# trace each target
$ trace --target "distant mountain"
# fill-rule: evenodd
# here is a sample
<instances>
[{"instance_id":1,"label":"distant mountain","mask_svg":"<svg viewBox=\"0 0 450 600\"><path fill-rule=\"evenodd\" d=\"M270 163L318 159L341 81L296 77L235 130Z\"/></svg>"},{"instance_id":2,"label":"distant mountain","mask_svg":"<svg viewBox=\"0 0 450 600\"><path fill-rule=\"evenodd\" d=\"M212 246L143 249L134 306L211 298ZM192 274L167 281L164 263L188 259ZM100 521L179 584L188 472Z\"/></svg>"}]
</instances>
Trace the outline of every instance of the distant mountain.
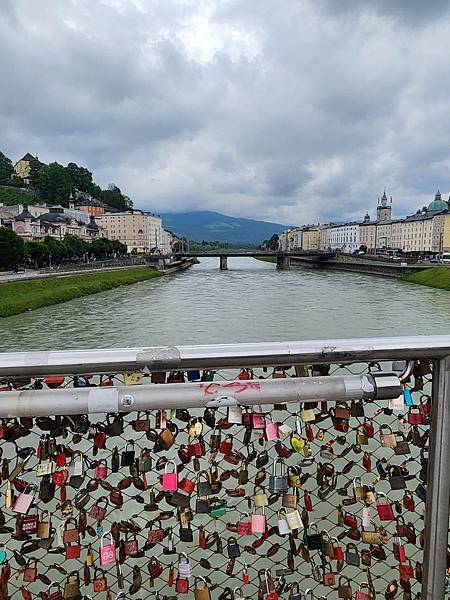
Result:
<instances>
[{"instance_id":1,"label":"distant mountain","mask_svg":"<svg viewBox=\"0 0 450 600\"><path fill-rule=\"evenodd\" d=\"M217 212L209 211L193 211L195 212L161 214L164 227L179 236L185 237L193 241L224 241L235 244L244 243L260 244L263 240L268 239L275 233L279 234L289 226L271 222L227 216Z\"/></svg>"}]
</instances>

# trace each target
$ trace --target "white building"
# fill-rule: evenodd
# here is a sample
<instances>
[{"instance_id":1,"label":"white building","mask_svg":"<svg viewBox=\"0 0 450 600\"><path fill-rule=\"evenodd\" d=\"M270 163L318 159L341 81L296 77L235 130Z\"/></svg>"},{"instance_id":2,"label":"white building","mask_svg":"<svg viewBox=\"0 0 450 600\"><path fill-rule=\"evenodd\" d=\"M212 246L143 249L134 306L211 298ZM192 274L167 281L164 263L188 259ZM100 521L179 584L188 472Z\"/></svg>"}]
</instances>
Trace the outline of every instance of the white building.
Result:
<instances>
[{"instance_id":1,"label":"white building","mask_svg":"<svg viewBox=\"0 0 450 600\"><path fill-rule=\"evenodd\" d=\"M338 225L334 225L327 228L327 238L328 248L335 250L339 250L346 253L350 253L360 248L360 240L359 223L355 222Z\"/></svg>"},{"instance_id":2,"label":"white building","mask_svg":"<svg viewBox=\"0 0 450 600\"><path fill-rule=\"evenodd\" d=\"M161 245L163 238L163 230L161 217L150 212L134 209L130 211L110 213L106 213L98 217L97 220L102 226L107 233L107 237L112 240L118 240L127 246L128 252L143 253L153 252Z\"/></svg>"}]
</instances>

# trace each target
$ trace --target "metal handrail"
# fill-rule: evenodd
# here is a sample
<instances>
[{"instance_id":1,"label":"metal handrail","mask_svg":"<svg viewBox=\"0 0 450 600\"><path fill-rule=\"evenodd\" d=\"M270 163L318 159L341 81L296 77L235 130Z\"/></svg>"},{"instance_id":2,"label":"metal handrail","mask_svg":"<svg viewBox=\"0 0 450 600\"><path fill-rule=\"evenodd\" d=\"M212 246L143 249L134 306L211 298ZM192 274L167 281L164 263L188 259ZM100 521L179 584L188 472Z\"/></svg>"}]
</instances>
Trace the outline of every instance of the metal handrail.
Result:
<instances>
[{"instance_id":1,"label":"metal handrail","mask_svg":"<svg viewBox=\"0 0 450 600\"><path fill-rule=\"evenodd\" d=\"M416 336L327 340L185 346L52 351L0 353L0 377L42 376L49 375L102 374L143 370L158 371L197 369L212 369L302 364L351 363L361 361L428 359L441 359L450 355L450 335L436 336Z\"/></svg>"}]
</instances>

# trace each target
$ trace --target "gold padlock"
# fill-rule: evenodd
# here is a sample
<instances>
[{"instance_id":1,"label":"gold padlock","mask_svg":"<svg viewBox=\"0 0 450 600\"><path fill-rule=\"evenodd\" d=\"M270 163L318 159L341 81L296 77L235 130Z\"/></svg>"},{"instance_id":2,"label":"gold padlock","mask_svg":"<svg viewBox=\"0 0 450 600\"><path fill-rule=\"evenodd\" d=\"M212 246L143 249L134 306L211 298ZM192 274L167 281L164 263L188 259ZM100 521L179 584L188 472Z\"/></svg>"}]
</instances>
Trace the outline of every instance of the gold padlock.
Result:
<instances>
[{"instance_id":1,"label":"gold padlock","mask_svg":"<svg viewBox=\"0 0 450 600\"><path fill-rule=\"evenodd\" d=\"M211 596L210 591L207 585L207 582L205 578L199 576L195 578L194 596L195 600L211 600ZM199 584L198 580L202 580Z\"/></svg>"}]
</instances>

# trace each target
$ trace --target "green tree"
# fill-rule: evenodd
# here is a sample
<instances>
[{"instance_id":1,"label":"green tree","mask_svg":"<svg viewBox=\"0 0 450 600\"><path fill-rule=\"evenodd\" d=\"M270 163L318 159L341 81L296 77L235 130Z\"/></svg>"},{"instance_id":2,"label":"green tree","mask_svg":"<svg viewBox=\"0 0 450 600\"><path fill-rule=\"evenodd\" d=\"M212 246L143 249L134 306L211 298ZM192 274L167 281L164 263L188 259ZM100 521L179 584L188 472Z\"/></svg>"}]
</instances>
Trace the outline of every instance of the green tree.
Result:
<instances>
[{"instance_id":1,"label":"green tree","mask_svg":"<svg viewBox=\"0 0 450 600\"><path fill-rule=\"evenodd\" d=\"M15 268L22 264L25 256L25 244L23 238L22 238L9 228L4 227L0 227L0 269L8 269Z\"/></svg>"},{"instance_id":2,"label":"green tree","mask_svg":"<svg viewBox=\"0 0 450 600\"><path fill-rule=\"evenodd\" d=\"M36 269L43 266L47 263L48 259L48 250L44 243L39 241L25 241L25 250L26 256L30 262Z\"/></svg>"},{"instance_id":3,"label":"green tree","mask_svg":"<svg viewBox=\"0 0 450 600\"><path fill-rule=\"evenodd\" d=\"M94 186L92 178L92 174L87 168L79 166L75 163L71 162L67 165L66 169L71 179L72 184L72 188L76 188L81 191L93 194L93 188Z\"/></svg>"},{"instance_id":4,"label":"green tree","mask_svg":"<svg viewBox=\"0 0 450 600\"><path fill-rule=\"evenodd\" d=\"M39 177L38 187L40 199L51 204L59 204L68 208L72 185L70 176L66 169L60 164L54 162L48 165L42 165Z\"/></svg>"},{"instance_id":5,"label":"green tree","mask_svg":"<svg viewBox=\"0 0 450 600\"><path fill-rule=\"evenodd\" d=\"M34 189L39 189L39 183L41 170L44 165L37 159L35 159L30 162L29 169L29 174L30 186Z\"/></svg>"},{"instance_id":6,"label":"green tree","mask_svg":"<svg viewBox=\"0 0 450 600\"><path fill-rule=\"evenodd\" d=\"M66 234L64 238L64 243L66 247L67 253L67 258L74 258L80 260L89 252L89 243L84 240L78 236L71 234Z\"/></svg>"},{"instance_id":7,"label":"green tree","mask_svg":"<svg viewBox=\"0 0 450 600\"><path fill-rule=\"evenodd\" d=\"M118 186L113 183L109 185L107 190L102 190L101 195L101 200L105 203L114 208L121 211L129 210L133 205L133 204L129 197L124 195Z\"/></svg>"},{"instance_id":8,"label":"green tree","mask_svg":"<svg viewBox=\"0 0 450 600\"><path fill-rule=\"evenodd\" d=\"M279 236L275 233L270 239L265 241L265 247L270 250L276 251L278 248Z\"/></svg>"},{"instance_id":9,"label":"green tree","mask_svg":"<svg viewBox=\"0 0 450 600\"><path fill-rule=\"evenodd\" d=\"M0 151L0 184L5 185L10 183L11 175L13 174L14 170L11 159L10 159L4 154Z\"/></svg>"},{"instance_id":10,"label":"green tree","mask_svg":"<svg viewBox=\"0 0 450 600\"><path fill-rule=\"evenodd\" d=\"M45 251L48 258L48 265L61 264L62 260L67 257L68 253L68 249L63 241L50 236L45 236L43 242L45 247Z\"/></svg>"}]
</instances>

